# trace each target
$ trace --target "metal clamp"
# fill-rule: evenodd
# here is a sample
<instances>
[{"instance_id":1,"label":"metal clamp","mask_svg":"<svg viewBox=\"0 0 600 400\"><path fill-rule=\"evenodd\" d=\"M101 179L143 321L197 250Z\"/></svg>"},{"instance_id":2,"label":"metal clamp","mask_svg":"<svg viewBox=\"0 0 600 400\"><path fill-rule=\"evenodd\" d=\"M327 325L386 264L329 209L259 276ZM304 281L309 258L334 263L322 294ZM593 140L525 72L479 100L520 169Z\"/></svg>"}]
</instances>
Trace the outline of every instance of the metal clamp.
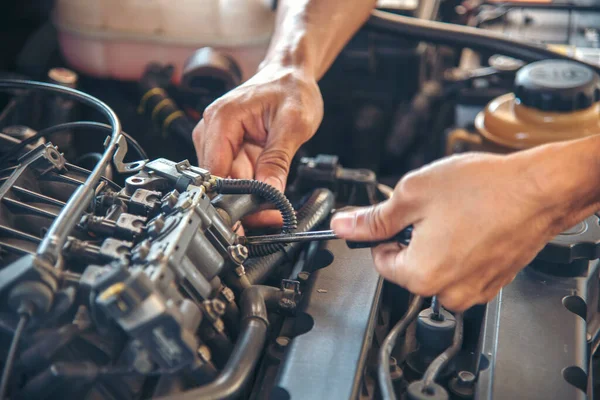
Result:
<instances>
[{"instance_id":1,"label":"metal clamp","mask_svg":"<svg viewBox=\"0 0 600 400\"><path fill-rule=\"evenodd\" d=\"M295 311L300 294L300 282L293 280L283 279L281 283L281 289L283 292L283 296L280 300L278 304L280 311L293 315Z\"/></svg>"},{"instance_id":2,"label":"metal clamp","mask_svg":"<svg viewBox=\"0 0 600 400\"><path fill-rule=\"evenodd\" d=\"M208 179L210 179L210 175L209 171L196 167L192 166L188 160L184 160L176 164L175 165L176 170L184 176L188 178L192 181L195 186L199 186L203 182Z\"/></svg>"}]
</instances>

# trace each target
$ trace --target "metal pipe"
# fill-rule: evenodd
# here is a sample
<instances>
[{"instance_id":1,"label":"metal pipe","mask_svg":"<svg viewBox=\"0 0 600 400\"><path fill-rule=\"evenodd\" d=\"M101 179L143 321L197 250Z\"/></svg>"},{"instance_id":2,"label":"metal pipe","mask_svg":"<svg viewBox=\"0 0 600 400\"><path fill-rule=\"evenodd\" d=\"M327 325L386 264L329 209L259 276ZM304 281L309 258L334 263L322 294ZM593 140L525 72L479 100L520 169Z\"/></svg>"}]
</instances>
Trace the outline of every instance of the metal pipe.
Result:
<instances>
[{"instance_id":1,"label":"metal pipe","mask_svg":"<svg viewBox=\"0 0 600 400\"><path fill-rule=\"evenodd\" d=\"M216 380L204 386L182 393L159 398L156 400L194 400L198 399L209 400L218 400L234 398L239 395L253 373L262 352L266 339L266 335L268 326L267 309L278 305L279 301L283 297L283 292L277 288L268 286L252 286L244 291L241 298L242 324L242 329L231 356L221 373Z\"/></svg>"},{"instance_id":2,"label":"metal pipe","mask_svg":"<svg viewBox=\"0 0 600 400\"><path fill-rule=\"evenodd\" d=\"M410 304L409 308L405 315L392 329L385 339L381 346L379 355L378 380L383 399L396 399L394 388L390 373L390 360L392 351L396 344L398 338L401 333L403 333L410 324L418 315L421 310L424 299L420 296L415 296Z\"/></svg>"},{"instance_id":3,"label":"metal pipe","mask_svg":"<svg viewBox=\"0 0 600 400\"><path fill-rule=\"evenodd\" d=\"M95 186L97 185L116 150L121 136L121 124L116 114L108 105L92 96L77 90L62 86L46 83L21 80L0 80L0 89L33 89L57 93L76 99L87 105L92 106L106 116L112 127L111 136L101 159L85 181L74 193L53 222L38 248L37 252L38 256L53 264L58 268L61 268L61 252L69 234L75 226L94 195Z\"/></svg>"}]
</instances>

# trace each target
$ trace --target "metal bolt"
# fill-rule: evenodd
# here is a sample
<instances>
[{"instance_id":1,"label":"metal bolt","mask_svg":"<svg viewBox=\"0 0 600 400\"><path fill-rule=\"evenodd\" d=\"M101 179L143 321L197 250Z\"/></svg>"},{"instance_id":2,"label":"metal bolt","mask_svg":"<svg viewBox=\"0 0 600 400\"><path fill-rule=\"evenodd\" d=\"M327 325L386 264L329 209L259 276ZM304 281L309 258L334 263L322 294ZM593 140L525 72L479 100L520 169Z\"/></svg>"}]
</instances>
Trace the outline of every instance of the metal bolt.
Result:
<instances>
[{"instance_id":1,"label":"metal bolt","mask_svg":"<svg viewBox=\"0 0 600 400\"><path fill-rule=\"evenodd\" d=\"M310 273L305 271L303 271L298 273L297 278L301 283L303 283L307 282L310 277Z\"/></svg>"},{"instance_id":2,"label":"metal bolt","mask_svg":"<svg viewBox=\"0 0 600 400\"><path fill-rule=\"evenodd\" d=\"M221 300L215 299L212 302L213 309L217 315L221 316L224 315L226 308L225 304Z\"/></svg>"},{"instance_id":3,"label":"metal bolt","mask_svg":"<svg viewBox=\"0 0 600 400\"><path fill-rule=\"evenodd\" d=\"M64 68L52 68L48 73L48 78L50 78L51 83L57 84L68 87L73 88L75 87L78 79L78 75L74 71Z\"/></svg>"},{"instance_id":4,"label":"metal bolt","mask_svg":"<svg viewBox=\"0 0 600 400\"><path fill-rule=\"evenodd\" d=\"M229 288L225 286L222 286L221 291L221 293L223 297L227 302L231 303L235 300L235 296L232 290Z\"/></svg>"},{"instance_id":5,"label":"metal bolt","mask_svg":"<svg viewBox=\"0 0 600 400\"><path fill-rule=\"evenodd\" d=\"M211 360L211 353L209 348L205 345L201 345L198 349L198 354L202 360L203 361L206 363L210 362Z\"/></svg>"},{"instance_id":6,"label":"metal bolt","mask_svg":"<svg viewBox=\"0 0 600 400\"><path fill-rule=\"evenodd\" d=\"M432 310L431 319L437 321L443 321L444 318L442 314L440 313L441 305L437 297L438 296L433 296L431 302L431 306Z\"/></svg>"},{"instance_id":7,"label":"metal bolt","mask_svg":"<svg viewBox=\"0 0 600 400\"><path fill-rule=\"evenodd\" d=\"M228 251L230 256L235 263L239 264L243 264L243 262L247 259L248 255L248 249L244 246L240 244L236 244L238 245L229 246Z\"/></svg>"},{"instance_id":8,"label":"metal bolt","mask_svg":"<svg viewBox=\"0 0 600 400\"><path fill-rule=\"evenodd\" d=\"M471 387L474 385L476 378L474 374L472 372L468 371L459 371L457 375L457 384L461 387Z\"/></svg>"},{"instance_id":9,"label":"metal bolt","mask_svg":"<svg viewBox=\"0 0 600 400\"><path fill-rule=\"evenodd\" d=\"M245 275L245 268L241 265L235 268L235 272L238 277L243 277L241 276Z\"/></svg>"},{"instance_id":10,"label":"metal bolt","mask_svg":"<svg viewBox=\"0 0 600 400\"><path fill-rule=\"evenodd\" d=\"M399 367L395 358L394 357L390 357L390 374L392 381L395 381L399 380L403 378L403 370Z\"/></svg>"},{"instance_id":11,"label":"metal bolt","mask_svg":"<svg viewBox=\"0 0 600 400\"><path fill-rule=\"evenodd\" d=\"M280 336L276 338L275 342L275 346L278 350L282 350L286 348L289 344L290 343L290 339L288 337Z\"/></svg>"}]
</instances>

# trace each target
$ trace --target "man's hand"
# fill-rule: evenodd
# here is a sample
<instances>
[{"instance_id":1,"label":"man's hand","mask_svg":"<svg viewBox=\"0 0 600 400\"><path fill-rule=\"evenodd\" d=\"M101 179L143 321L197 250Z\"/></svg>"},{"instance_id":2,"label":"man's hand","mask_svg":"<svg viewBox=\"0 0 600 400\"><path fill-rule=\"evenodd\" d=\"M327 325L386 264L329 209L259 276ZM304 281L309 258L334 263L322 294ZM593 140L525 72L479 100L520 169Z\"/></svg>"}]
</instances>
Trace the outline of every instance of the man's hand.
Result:
<instances>
[{"instance_id":1,"label":"man's hand","mask_svg":"<svg viewBox=\"0 0 600 400\"><path fill-rule=\"evenodd\" d=\"M569 188L572 174L558 158L568 156L569 152L560 153L559 144L536 150L505 156L474 154L451 157L411 173L399 182L391 199L376 206L337 214L332 221L331 227L339 236L352 240L377 240L389 238L407 226L414 225L412 239L407 248L397 244L385 244L373 249L374 263L382 276L416 294L427 296L437 295L443 305L451 310L462 311L475 304L488 302L526 266L552 237L593 213L598 205L578 206L574 186Z\"/></svg>"},{"instance_id":2,"label":"man's hand","mask_svg":"<svg viewBox=\"0 0 600 400\"><path fill-rule=\"evenodd\" d=\"M227 94L208 107L201 121L192 134L200 165L218 176L240 178L253 178L271 184L280 190L284 189L292 158L301 145L314 135L323 117L323 102L317 83L351 37L367 19L375 4L375 0L279 0L274 33L264 61L258 73L242 85Z\"/></svg>"},{"instance_id":3,"label":"man's hand","mask_svg":"<svg viewBox=\"0 0 600 400\"><path fill-rule=\"evenodd\" d=\"M277 65L271 65L266 67L245 83L216 101L205 110L203 118L192 133L200 165L218 176L261 180L283 191L289 171L292 158L301 145L314 135L322 119L323 113L323 104L321 95L315 79L309 76L299 69Z\"/></svg>"}]
</instances>

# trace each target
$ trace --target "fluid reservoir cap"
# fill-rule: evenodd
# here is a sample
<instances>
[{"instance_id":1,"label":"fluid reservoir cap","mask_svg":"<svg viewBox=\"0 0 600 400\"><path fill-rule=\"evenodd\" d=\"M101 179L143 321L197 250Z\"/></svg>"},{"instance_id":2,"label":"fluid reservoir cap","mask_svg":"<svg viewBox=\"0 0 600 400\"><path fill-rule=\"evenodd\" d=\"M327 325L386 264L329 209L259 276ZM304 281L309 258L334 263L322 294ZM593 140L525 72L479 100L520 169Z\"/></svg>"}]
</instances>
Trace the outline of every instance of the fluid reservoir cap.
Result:
<instances>
[{"instance_id":1,"label":"fluid reservoir cap","mask_svg":"<svg viewBox=\"0 0 600 400\"><path fill-rule=\"evenodd\" d=\"M526 106L544 111L555 112L567 112L585 109L589 107L600 99L600 77L590 68L573 61L561 60L546 60L532 63L520 69L516 74L514 91L517 101Z\"/></svg>"},{"instance_id":2,"label":"fluid reservoir cap","mask_svg":"<svg viewBox=\"0 0 600 400\"><path fill-rule=\"evenodd\" d=\"M535 259L547 262L561 264L568 264L576 260L592 260L600 258L600 219L595 214L560 234L550 241L538 255Z\"/></svg>"}]
</instances>

